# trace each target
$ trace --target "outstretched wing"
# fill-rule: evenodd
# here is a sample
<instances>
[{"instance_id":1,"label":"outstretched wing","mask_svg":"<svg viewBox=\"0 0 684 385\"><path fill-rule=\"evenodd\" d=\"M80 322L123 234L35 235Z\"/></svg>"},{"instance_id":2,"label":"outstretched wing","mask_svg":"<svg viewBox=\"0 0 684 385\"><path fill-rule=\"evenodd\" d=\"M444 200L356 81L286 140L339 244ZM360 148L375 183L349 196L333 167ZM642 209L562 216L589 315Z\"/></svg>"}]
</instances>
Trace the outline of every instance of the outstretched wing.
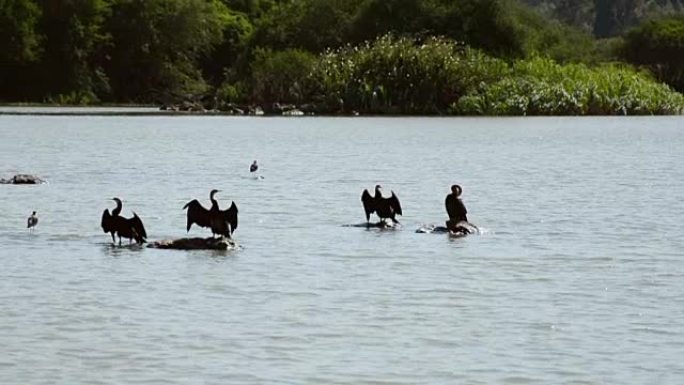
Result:
<instances>
[{"instance_id":1,"label":"outstretched wing","mask_svg":"<svg viewBox=\"0 0 684 385\"><path fill-rule=\"evenodd\" d=\"M403 215L401 206L399 200L392 190L392 197L388 198L390 206L396 214Z\"/></svg>"},{"instance_id":2,"label":"outstretched wing","mask_svg":"<svg viewBox=\"0 0 684 385\"><path fill-rule=\"evenodd\" d=\"M226 210L221 211L223 219L230 225L230 235L237 229L238 225L238 208L233 200L231 207Z\"/></svg>"},{"instance_id":3,"label":"outstretched wing","mask_svg":"<svg viewBox=\"0 0 684 385\"><path fill-rule=\"evenodd\" d=\"M364 190L361 197L361 201L362 201L367 221L369 221L370 217L370 216L375 210L373 197L370 194L367 189L364 189Z\"/></svg>"},{"instance_id":4,"label":"outstretched wing","mask_svg":"<svg viewBox=\"0 0 684 385\"><path fill-rule=\"evenodd\" d=\"M104 233L108 233L114 231L115 231L114 221L112 216L110 214L108 208L103 211L101 222L101 226L103 230Z\"/></svg>"},{"instance_id":5,"label":"outstretched wing","mask_svg":"<svg viewBox=\"0 0 684 385\"><path fill-rule=\"evenodd\" d=\"M138 236L140 238L136 238L137 241L143 243L141 242L146 240L147 236L144 226L141 220L134 211L133 213L133 218L129 219L129 224Z\"/></svg>"},{"instance_id":6,"label":"outstretched wing","mask_svg":"<svg viewBox=\"0 0 684 385\"><path fill-rule=\"evenodd\" d=\"M187 224L186 231L189 231L193 223L203 227L211 227L211 218L209 210L206 210L196 199L187 203L182 209L187 209Z\"/></svg>"}]
</instances>

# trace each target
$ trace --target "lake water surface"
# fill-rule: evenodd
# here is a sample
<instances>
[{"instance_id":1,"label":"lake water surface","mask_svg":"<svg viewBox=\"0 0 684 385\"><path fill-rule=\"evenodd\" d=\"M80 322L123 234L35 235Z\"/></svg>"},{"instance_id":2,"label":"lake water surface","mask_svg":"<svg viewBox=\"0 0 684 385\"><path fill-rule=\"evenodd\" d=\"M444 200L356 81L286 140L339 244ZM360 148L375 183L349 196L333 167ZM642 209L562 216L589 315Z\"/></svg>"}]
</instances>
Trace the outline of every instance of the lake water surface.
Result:
<instances>
[{"instance_id":1,"label":"lake water surface","mask_svg":"<svg viewBox=\"0 0 684 385\"><path fill-rule=\"evenodd\" d=\"M0 186L0 384L663 384L684 384L684 118L523 118L513 119L389 118L289 118L58 116L0 116L0 177L33 172L50 183L36 186ZM150 240L186 236L184 203L196 197L208 208L208 191L222 189L217 197L224 208L234 199L240 210L240 224L234 237L243 248L233 251L170 251L112 246L98 225L102 211L115 205L108 198L122 197L125 217L135 211L145 223ZM342 226L365 221L359 194L379 183L399 196L403 206L402 228L393 232ZM413 232L423 224L441 224L446 218L443 203L452 183L461 183L470 220L484 229L484 234L461 239ZM35 209L41 221L32 235L25 228L25 219ZM261 181L247 175L254 158L261 164ZM207 236L208 230L192 228L191 235Z\"/></svg>"}]
</instances>

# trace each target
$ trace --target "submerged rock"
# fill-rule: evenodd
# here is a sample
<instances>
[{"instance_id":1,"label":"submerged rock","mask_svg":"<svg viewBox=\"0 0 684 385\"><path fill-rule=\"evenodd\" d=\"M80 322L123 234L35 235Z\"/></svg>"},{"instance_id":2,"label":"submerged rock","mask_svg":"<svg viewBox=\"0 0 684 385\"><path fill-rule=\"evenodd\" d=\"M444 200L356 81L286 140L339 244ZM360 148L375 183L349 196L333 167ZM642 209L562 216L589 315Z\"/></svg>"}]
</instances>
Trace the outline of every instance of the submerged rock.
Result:
<instances>
[{"instance_id":1,"label":"submerged rock","mask_svg":"<svg viewBox=\"0 0 684 385\"><path fill-rule=\"evenodd\" d=\"M33 175L25 174L18 174L8 179L0 179L0 184L40 184L46 182L38 177Z\"/></svg>"},{"instance_id":2,"label":"submerged rock","mask_svg":"<svg viewBox=\"0 0 684 385\"><path fill-rule=\"evenodd\" d=\"M166 240L156 241L148 244L148 248L166 249L189 250L227 250L236 248L236 243L228 238L222 237L220 238L184 238L172 240Z\"/></svg>"},{"instance_id":3,"label":"submerged rock","mask_svg":"<svg viewBox=\"0 0 684 385\"><path fill-rule=\"evenodd\" d=\"M398 228L400 224L396 223L392 223L391 221L378 221L380 222L363 223L347 225L342 226L345 227L353 227L368 228L391 229Z\"/></svg>"},{"instance_id":4,"label":"submerged rock","mask_svg":"<svg viewBox=\"0 0 684 385\"><path fill-rule=\"evenodd\" d=\"M467 222L459 222L454 230L449 230L446 226L426 225L422 226L415 231L416 233L437 234L448 234L452 236L466 236L470 234L476 234L480 232L476 227L471 224Z\"/></svg>"}]
</instances>

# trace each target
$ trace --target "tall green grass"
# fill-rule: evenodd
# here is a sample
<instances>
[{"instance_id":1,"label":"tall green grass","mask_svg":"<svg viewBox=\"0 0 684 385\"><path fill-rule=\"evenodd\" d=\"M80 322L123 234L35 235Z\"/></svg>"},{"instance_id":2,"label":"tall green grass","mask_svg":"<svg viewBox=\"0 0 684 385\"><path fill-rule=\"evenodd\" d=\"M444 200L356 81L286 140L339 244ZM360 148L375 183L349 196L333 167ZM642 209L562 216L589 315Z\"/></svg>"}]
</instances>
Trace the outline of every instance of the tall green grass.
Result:
<instances>
[{"instance_id":1,"label":"tall green grass","mask_svg":"<svg viewBox=\"0 0 684 385\"><path fill-rule=\"evenodd\" d=\"M511 67L511 72L509 76L496 82L485 85L475 92L460 99L451 106L455 113L473 115L635 115L680 114L684 109L684 97L667 86L652 79L649 75L624 66L607 65L591 68L581 64L560 65L549 59L541 58L516 61Z\"/></svg>"}]
</instances>

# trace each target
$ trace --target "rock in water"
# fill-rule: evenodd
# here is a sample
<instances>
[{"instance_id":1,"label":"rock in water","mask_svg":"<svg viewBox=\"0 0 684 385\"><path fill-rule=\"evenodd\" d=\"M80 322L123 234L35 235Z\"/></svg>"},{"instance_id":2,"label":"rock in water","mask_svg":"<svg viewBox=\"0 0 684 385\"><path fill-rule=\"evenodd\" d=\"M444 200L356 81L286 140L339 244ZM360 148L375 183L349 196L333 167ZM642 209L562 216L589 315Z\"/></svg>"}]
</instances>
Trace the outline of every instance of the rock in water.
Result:
<instances>
[{"instance_id":1,"label":"rock in water","mask_svg":"<svg viewBox=\"0 0 684 385\"><path fill-rule=\"evenodd\" d=\"M399 227L399 224L395 223L393 223L390 221L379 221L381 222L361 223L357 224L343 225L343 227L351 227L368 228L391 229L395 229Z\"/></svg>"},{"instance_id":2,"label":"rock in water","mask_svg":"<svg viewBox=\"0 0 684 385\"><path fill-rule=\"evenodd\" d=\"M8 179L0 179L0 184L40 184L45 181L38 177L33 175L23 174L18 174Z\"/></svg>"},{"instance_id":3,"label":"rock in water","mask_svg":"<svg viewBox=\"0 0 684 385\"><path fill-rule=\"evenodd\" d=\"M184 238L172 240L166 240L156 241L148 244L149 248L165 249L188 250L224 250L233 249L237 246L234 241L225 237L219 238Z\"/></svg>"}]
</instances>

